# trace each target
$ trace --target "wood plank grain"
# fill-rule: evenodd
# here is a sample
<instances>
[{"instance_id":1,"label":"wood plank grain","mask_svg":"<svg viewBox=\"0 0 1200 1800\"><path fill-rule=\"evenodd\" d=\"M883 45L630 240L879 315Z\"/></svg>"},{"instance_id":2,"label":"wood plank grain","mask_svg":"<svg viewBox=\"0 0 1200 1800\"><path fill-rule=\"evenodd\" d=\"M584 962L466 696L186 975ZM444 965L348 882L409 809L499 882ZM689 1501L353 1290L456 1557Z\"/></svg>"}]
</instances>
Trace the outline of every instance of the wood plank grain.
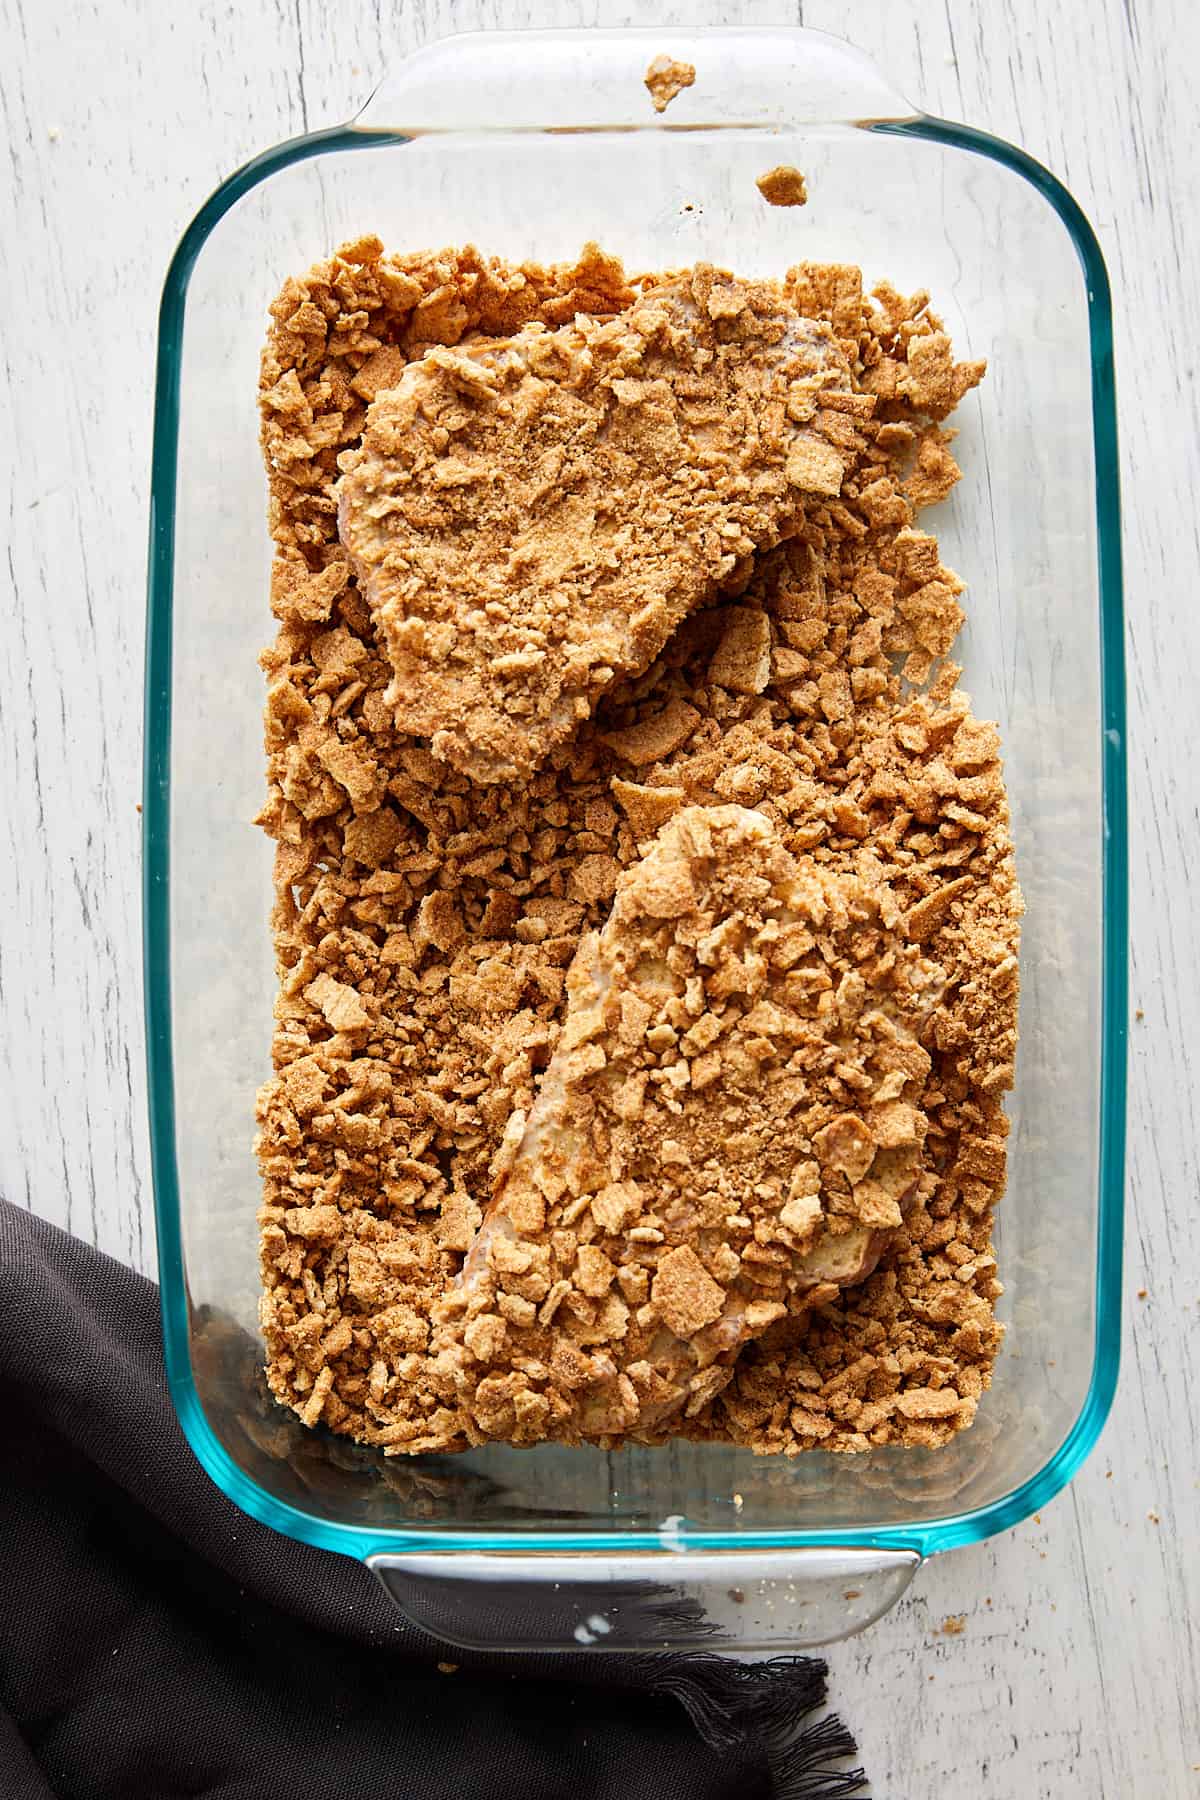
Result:
<instances>
[{"instance_id":1,"label":"wood plank grain","mask_svg":"<svg viewBox=\"0 0 1200 1800\"><path fill-rule=\"evenodd\" d=\"M846 35L871 52L914 100L1018 141L1065 179L1097 226L1116 295L1129 624L1134 1005L1145 1015L1131 1024L1129 1269L1123 1386L1100 1448L1067 1495L1005 1537L936 1560L901 1608L866 1636L830 1652L835 1697L855 1726L880 1800L978 1791L993 1800L1178 1799L1197 1793L1200 1599L1198 1444L1197 1062L1200 1057L1200 948L1190 882L1200 837L1195 672L1200 661L1197 346L1200 335L1200 175L1190 72L1200 52L1200 19L1185 0L952 1L923 8L864 0L801 0L792 7L727 0L656 8L659 24L796 21ZM0 455L8 512L0 637L0 746L7 786L0 822L0 1190L148 1272L154 1263L142 1069L138 875L141 651L153 336L159 287L170 249L206 194L237 163L280 138L347 117L392 60L434 35L486 25L638 22L642 9L590 0L419 0L387 9L377 0L205 0L187 9L73 0L56 9L0 0L0 111L9 161L0 201L7 306L2 345L7 420ZM962 1635L942 1635L941 1620L963 1612Z\"/></svg>"}]
</instances>

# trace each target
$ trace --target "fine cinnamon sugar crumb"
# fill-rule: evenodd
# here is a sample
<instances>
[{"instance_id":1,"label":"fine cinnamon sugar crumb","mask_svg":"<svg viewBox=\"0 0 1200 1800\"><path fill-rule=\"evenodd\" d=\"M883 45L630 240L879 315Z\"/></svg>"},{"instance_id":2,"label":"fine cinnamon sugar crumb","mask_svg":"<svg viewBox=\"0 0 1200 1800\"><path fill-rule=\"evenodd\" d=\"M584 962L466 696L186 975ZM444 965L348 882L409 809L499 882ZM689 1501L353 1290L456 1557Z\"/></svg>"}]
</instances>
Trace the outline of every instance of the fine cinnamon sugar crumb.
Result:
<instances>
[{"instance_id":1,"label":"fine cinnamon sugar crumb","mask_svg":"<svg viewBox=\"0 0 1200 1800\"><path fill-rule=\"evenodd\" d=\"M675 59L665 54L660 54L651 61L643 80L649 92L656 112L662 114L681 91L694 84L696 76L695 66L691 63Z\"/></svg>"},{"instance_id":2,"label":"fine cinnamon sugar crumb","mask_svg":"<svg viewBox=\"0 0 1200 1800\"><path fill-rule=\"evenodd\" d=\"M807 202L807 192L805 178L801 171L790 165L777 165L757 178L756 185L763 198L772 206L789 207L804 206Z\"/></svg>"},{"instance_id":3,"label":"fine cinnamon sugar crumb","mask_svg":"<svg viewBox=\"0 0 1200 1800\"><path fill-rule=\"evenodd\" d=\"M303 1417L398 1455L542 1429L581 1437L575 1356L612 1356L618 1405L633 1385L643 1436L669 1431L780 1452L942 1442L973 1419L1000 1341L990 1210L1001 1194L1016 1032L1018 896L996 729L974 719L951 660L963 588L915 517L958 478L943 419L983 366L956 362L926 294L865 293L854 268L800 264L779 285L779 304L828 325L845 359L845 386L823 394L821 440L839 456L840 485L807 490L785 542L737 559L719 594L686 617L640 674L620 674L533 774L481 784L398 726L389 648L337 533L338 457L361 447L369 407L430 351L625 314L664 281L635 280L593 247L571 266L511 266L468 249L395 258L366 236L284 288L273 309L260 393L275 551L271 595L279 633L266 653L268 796L259 820L276 840L274 935L279 976L273 1076L259 1095L264 1329L272 1390ZM698 1152L700 1117L681 1104L671 1150L628 1218L621 1194L554 1196L555 1215L512 1241L510 1261L543 1249L547 1268L491 1270L494 1297L476 1311L463 1265L514 1168L555 1062L608 1051L668 1109L681 1062L696 1094L730 1091L725 1032L703 1046L722 961L669 971L671 992L634 1040L643 979L616 978L630 1009L569 1049L566 1026L580 1014L581 945L615 935L621 898L653 874L657 843L696 810L751 812L793 867L839 891L888 897L879 944L939 971L940 999L923 1021L895 1026L915 1054L890 1100L886 1072L841 1055L822 1079L846 1087L831 1123L876 1112L897 1141L871 1152L919 1162L917 1185L887 1212L874 1271L796 1296L788 1287L799 1252L786 1238L758 1240L774 1202L751 1190L721 1258L718 1237L670 1236L666 1194L708 1191L678 1178ZM635 1357L687 1397L649 1419L618 1331L711 1329L751 1268L768 1276L736 1359L682 1372ZM832 1206L875 1177L853 1178L869 1145L847 1124L823 1139L821 1230L857 1222ZM766 1082L784 1081L779 1019L763 1012L760 1029L738 1025ZM818 994L785 1004L832 1049ZM781 999L730 990L720 1004L740 1019ZM543 1378L515 1361L534 1340L559 1357ZM887 957L841 939L851 971ZM678 915L666 951L693 956ZM694 1020L687 1007L698 975L707 1001Z\"/></svg>"}]
</instances>

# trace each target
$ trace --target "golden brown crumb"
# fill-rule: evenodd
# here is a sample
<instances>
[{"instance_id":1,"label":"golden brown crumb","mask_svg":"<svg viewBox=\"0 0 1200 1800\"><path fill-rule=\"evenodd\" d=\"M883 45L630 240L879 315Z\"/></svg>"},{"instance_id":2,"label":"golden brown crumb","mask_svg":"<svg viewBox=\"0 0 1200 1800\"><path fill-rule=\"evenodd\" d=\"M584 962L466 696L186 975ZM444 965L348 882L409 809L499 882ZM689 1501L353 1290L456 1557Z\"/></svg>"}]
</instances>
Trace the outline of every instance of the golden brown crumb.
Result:
<instances>
[{"instance_id":1,"label":"golden brown crumb","mask_svg":"<svg viewBox=\"0 0 1200 1800\"><path fill-rule=\"evenodd\" d=\"M765 200L772 206L787 207L805 206L808 198L804 176L800 170L791 165L777 165L757 178L756 185Z\"/></svg>"},{"instance_id":2,"label":"golden brown crumb","mask_svg":"<svg viewBox=\"0 0 1200 1800\"><path fill-rule=\"evenodd\" d=\"M572 740L526 783L476 787L395 727L389 660L336 534L337 455L359 443L369 401L432 342L510 337L531 319L552 331L581 312L603 317L630 308L638 292L615 261L592 249L571 266L509 265L467 249L392 258L367 237L283 287L263 360L261 398L276 557L271 586L279 633L265 656L269 790L260 821L276 840L274 1075L259 1097L264 1325L273 1391L304 1416L396 1455L448 1438L460 1420L430 1382L429 1313L458 1276L493 1190L492 1166L514 1112L529 1114L567 1012L566 975L584 934L604 926L620 876L683 805L751 807L772 823L786 849L838 874L875 858L904 912L930 925L919 951L946 971L947 995L922 1039L932 1063L919 1100L933 1194L914 1200L869 1279L746 1344L729 1385L680 1428L771 1452L941 1443L972 1420L1000 1341L990 1210L1004 1188L1005 1090L1015 1055L1019 911L997 738L972 717L951 662L962 587L913 518L924 489L908 486L933 419L918 409L905 373L911 348L942 330L924 294L864 293L857 269L801 263L784 287L799 314L828 321L850 363L836 443L848 460L840 495L814 497L795 536L733 577L723 604L694 612L643 676L617 682ZM921 389L933 404L979 380L981 364L951 364L948 390Z\"/></svg>"},{"instance_id":3,"label":"golden brown crumb","mask_svg":"<svg viewBox=\"0 0 1200 1800\"><path fill-rule=\"evenodd\" d=\"M845 460L835 440L841 416L823 407L825 392L849 389L848 371L827 325L805 321L775 290L699 266L685 281L655 289L610 321L583 317L549 334L532 325L511 340L432 349L372 402L359 447L345 453L337 489L339 533L384 640L395 677L386 695L400 729L429 737L432 751L478 782L526 778L572 735L618 676L644 672L682 619L752 552L770 547L793 526L807 493L838 494Z\"/></svg>"},{"instance_id":4,"label":"golden brown crumb","mask_svg":"<svg viewBox=\"0 0 1200 1800\"><path fill-rule=\"evenodd\" d=\"M967 1615L965 1614L949 1615L943 1619L940 1629L943 1636L955 1636L962 1635L965 1630Z\"/></svg>"},{"instance_id":5,"label":"golden brown crumb","mask_svg":"<svg viewBox=\"0 0 1200 1800\"><path fill-rule=\"evenodd\" d=\"M675 59L665 54L660 54L654 58L648 67L644 80L653 102L655 111L661 114L679 93L695 83L696 71L693 64Z\"/></svg>"}]
</instances>

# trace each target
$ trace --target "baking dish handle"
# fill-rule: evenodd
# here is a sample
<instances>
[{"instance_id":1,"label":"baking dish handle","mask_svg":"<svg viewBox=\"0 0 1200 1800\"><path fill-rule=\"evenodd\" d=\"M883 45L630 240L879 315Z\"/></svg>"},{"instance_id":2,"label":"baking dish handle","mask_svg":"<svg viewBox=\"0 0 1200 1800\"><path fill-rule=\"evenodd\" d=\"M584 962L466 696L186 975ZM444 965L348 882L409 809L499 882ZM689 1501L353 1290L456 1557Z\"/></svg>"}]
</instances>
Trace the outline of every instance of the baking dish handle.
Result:
<instances>
[{"instance_id":1,"label":"baking dish handle","mask_svg":"<svg viewBox=\"0 0 1200 1800\"><path fill-rule=\"evenodd\" d=\"M358 129L413 134L546 130L565 132L605 130L787 129L816 124L856 124L915 116L915 109L866 55L840 38L805 27L761 27L633 30L585 28L466 33L435 41L402 60L387 74L353 122ZM695 68L695 78L661 115L652 109L643 78L652 57L664 53Z\"/></svg>"},{"instance_id":2,"label":"baking dish handle","mask_svg":"<svg viewBox=\"0 0 1200 1800\"><path fill-rule=\"evenodd\" d=\"M447 1643L466 1648L510 1651L801 1650L849 1637L875 1621L899 1602L922 1559L916 1551L854 1547L819 1546L795 1550L511 1552L507 1551L425 1551L371 1556L367 1562L408 1621Z\"/></svg>"}]
</instances>

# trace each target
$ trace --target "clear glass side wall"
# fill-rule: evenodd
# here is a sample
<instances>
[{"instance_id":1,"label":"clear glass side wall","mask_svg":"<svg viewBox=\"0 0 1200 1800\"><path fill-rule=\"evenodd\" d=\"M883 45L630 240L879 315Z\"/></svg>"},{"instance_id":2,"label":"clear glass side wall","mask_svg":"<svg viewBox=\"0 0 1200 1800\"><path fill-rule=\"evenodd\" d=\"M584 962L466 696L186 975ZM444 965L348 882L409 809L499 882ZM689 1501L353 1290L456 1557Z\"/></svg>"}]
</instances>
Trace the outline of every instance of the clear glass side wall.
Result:
<instances>
[{"instance_id":1,"label":"clear glass side wall","mask_svg":"<svg viewBox=\"0 0 1200 1800\"><path fill-rule=\"evenodd\" d=\"M387 139L340 133L273 152L266 183L226 184L185 242L164 302L156 440L147 752L147 964L154 1139L169 1367L180 1414L206 1467L242 1506L297 1536L356 1552L394 1542L573 1543L611 1532L626 1545L658 1543L665 1526L695 1543L853 1541L935 1548L997 1530L1048 1497L1085 1454L1105 1412L1116 1369L1124 1003L1123 709L1107 292L1095 242L1063 193L1006 147L919 121L893 128L536 137ZM267 932L270 848L249 822L262 796L261 681L255 655L272 630L254 390L266 308L283 279L367 228L396 248L470 240L509 257L568 258L591 236L638 268L712 258L749 273L778 272L800 258L859 261L868 277L931 290L962 355L988 355L990 376L956 416L964 481L927 522L968 584L964 684L1003 731L1022 884L1026 893L1021 1046L1008 1193L996 1230L1010 1336L975 1427L938 1453L877 1451L860 1458L757 1459L728 1448L686 1446L621 1452L488 1449L455 1459L387 1460L305 1430L265 1398L258 1373L253 1091L266 1074L274 981ZM800 217L761 205L753 178L779 160L805 169L811 202ZM1104 548L1105 695L1101 690L1098 541ZM1108 979L1107 1067L1102 1063L1102 976ZM1105 1168L1100 1167L1102 1075L1108 1112ZM1109 861L1106 965L1103 857Z\"/></svg>"}]
</instances>

